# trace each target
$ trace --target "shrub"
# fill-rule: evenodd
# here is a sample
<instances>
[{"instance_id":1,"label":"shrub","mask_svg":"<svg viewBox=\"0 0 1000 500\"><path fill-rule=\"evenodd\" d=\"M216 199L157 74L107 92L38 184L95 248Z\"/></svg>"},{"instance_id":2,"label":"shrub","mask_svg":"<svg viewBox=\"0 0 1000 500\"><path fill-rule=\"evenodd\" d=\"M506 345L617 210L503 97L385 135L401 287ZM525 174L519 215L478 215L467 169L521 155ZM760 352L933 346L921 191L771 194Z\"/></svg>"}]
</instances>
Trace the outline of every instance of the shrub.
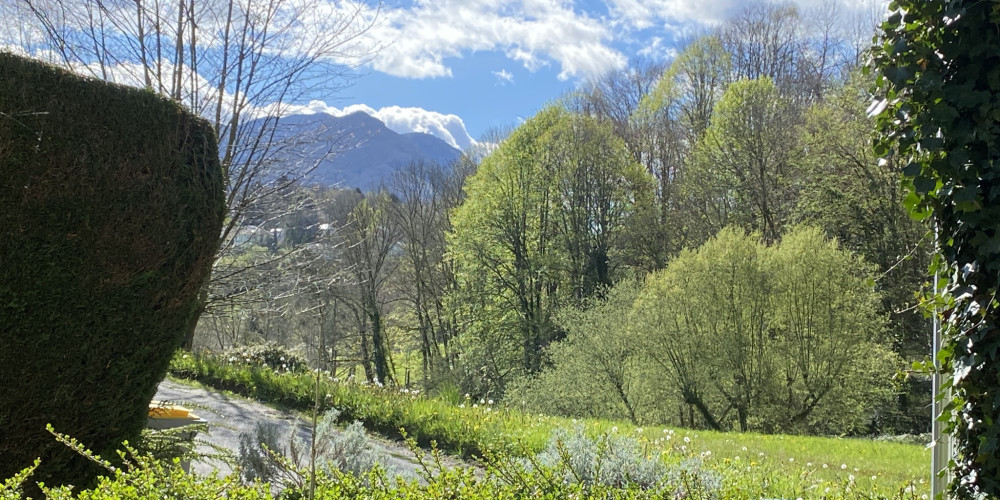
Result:
<instances>
[{"instance_id":1,"label":"shrub","mask_svg":"<svg viewBox=\"0 0 1000 500\"><path fill-rule=\"evenodd\" d=\"M560 479L562 484L578 484L584 488L605 487L617 489L636 489L650 492L654 494L669 493L678 498L715 498L721 488L721 478L717 473L703 469L700 458L690 457L668 468L659 454L647 454L636 439L613 432L606 432L595 438L587 435L582 425L577 425L570 430L559 428L554 431L545 449L534 458L521 462L530 470L536 468L546 469Z\"/></svg>"},{"instance_id":2,"label":"shrub","mask_svg":"<svg viewBox=\"0 0 1000 500\"><path fill-rule=\"evenodd\" d=\"M293 425L287 447L280 445L279 428L276 424L258 423L253 432L240 434L240 451L239 464L245 481L259 480L269 482L280 481L285 488L300 488L307 483L303 472L310 470L309 463L312 456L312 446L315 446L315 464L319 470L329 473L336 471L361 477L376 469L388 470L387 459L375 450L361 422L355 421L340 433L335 426L341 411L331 408L318 418L314 431L315 439L307 440L297 435L297 430Z\"/></svg>"},{"instance_id":3,"label":"shrub","mask_svg":"<svg viewBox=\"0 0 1000 500\"><path fill-rule=\"evenodd\" d=\"M233 348L226 351L223 357L232 363L240 363L252 366L263 366L279 372L303 372L309 369L305 361L291 353L286 347L273 342L243 346Z\"/></svg>"},{"instance_id":4,"label":"shrub","mask_svg":"<svg viewBox=\"0 0 1000 500\"><path fill-rule=\"evenodd\" d=\"M124 440L135 442L146 422L147 405L166 372L170 358L195 323L202 306L199 297L210 272L224 214L223 179L212 127L175 103L148 92L83 78L35 61L0 52L0 226L0 441L0 477L10 477L39 457L43 458L34 478L53 485L55 480L84 487L99 470L53 441L44 429L46 423L75 436L98 453L111 457Z\"/></svg>"}]
</instances>

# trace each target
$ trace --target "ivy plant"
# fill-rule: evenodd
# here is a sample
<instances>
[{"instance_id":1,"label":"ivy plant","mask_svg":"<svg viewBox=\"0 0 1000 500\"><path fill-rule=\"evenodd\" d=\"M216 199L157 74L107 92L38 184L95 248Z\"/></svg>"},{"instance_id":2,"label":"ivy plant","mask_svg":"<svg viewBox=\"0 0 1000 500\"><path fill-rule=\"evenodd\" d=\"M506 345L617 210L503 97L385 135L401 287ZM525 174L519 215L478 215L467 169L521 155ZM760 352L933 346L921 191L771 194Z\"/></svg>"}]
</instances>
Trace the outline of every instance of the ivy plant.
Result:
<instances>
[{"instance_id":1,"label":"ivy plant","mask_svg":"<svg viewBox=\"0 0 1000 500\"><path fill-rule=\"evenodd\" d=\"M965 498L1000 496L1000 426L994 425L1000 416L1000 335L997 292L1000 278L1000 106L1000 0L899 0L889 3L889 15L882 24L873 49L871 65L877 76L879 99L870 108L878 123L877 152L890 166L900 168L907 195L904 202L914 218L933 222L937 244L931 272L940 278L933 304L942 323L942 344L938 355L945 378L941 394L948 394L942 418L956 442L956 455L949 465L954 478L950 486L953 496Z\"/></svg>"}]
</instances>

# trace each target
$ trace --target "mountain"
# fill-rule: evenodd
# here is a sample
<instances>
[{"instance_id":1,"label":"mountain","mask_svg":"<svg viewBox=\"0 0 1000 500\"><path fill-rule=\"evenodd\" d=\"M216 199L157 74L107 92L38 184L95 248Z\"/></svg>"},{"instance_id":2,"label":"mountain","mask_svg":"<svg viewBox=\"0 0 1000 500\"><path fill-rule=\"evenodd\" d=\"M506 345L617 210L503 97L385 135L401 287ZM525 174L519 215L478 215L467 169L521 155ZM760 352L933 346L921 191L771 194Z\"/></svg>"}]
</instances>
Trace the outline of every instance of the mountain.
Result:
<instances>
[{"instance_id":1,"label":"mountain","mask_svg":"<svg viewBox=\"0 0 1000 500\"><path fill-rule=\"evenodd\" d=\"M305 182L349 188L371 189L389 180L394 172L411 162L418 161L447 165L456 160L462 153L434 135L419 133L399 134L389 129L379 120L362 111L339 117L320 113L305 115L290 115L279 119L276 128L276 140L283 144L279 156L310 166L318 163Z\"/></svg>"}]
</instances>

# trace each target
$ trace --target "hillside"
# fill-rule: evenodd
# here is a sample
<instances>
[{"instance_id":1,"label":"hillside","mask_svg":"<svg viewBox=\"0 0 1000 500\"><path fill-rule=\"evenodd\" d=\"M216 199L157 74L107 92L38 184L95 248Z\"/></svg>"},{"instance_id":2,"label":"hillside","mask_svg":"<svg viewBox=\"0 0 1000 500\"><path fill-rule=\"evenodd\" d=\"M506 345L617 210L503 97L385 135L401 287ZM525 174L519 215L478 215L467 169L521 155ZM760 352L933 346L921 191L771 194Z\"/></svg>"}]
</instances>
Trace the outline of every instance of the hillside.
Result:
<instances>
[{"instance_id":1,"label":"hillside","mask_svg":"<svg viewBox=\"0 0 1000 500\"><path fill-rule=\"evenodd\" d=\"M365 113L358 112L340 117L322 113L304 115L290 115L279 120L275 139L285 144L282 149L281 155L308 165L318 164L307 178L308 182L331 186L351 188L371 189L390 178L393 172L411 162L420 161L445 165L457 159L461 153L447 143L430 134L418 133L399 134L389 129L379 120Z\"/></svg>"}]
</instances>

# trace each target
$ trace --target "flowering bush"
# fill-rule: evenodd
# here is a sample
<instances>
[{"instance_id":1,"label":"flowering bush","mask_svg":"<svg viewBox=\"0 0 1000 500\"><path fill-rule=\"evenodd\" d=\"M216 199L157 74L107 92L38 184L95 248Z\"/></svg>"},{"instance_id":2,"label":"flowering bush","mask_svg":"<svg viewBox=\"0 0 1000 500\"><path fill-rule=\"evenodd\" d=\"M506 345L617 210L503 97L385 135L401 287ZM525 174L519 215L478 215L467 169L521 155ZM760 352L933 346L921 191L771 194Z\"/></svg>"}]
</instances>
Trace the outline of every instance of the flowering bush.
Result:
<instances>
[{"instance_id":1,"label":"flowering bush","mask_svg":"<svg viewBox=\"0 0 1000 500\"><path fill-rule=\"evenodd\" d=\"M233 363L267 367L278 372L303 372L308 370L308 366L304 360L294 355L285 347L273 342L268 342L261 344L248 345L229 349L223 354L223 358Z\"/></svg>"}]
</instances>

